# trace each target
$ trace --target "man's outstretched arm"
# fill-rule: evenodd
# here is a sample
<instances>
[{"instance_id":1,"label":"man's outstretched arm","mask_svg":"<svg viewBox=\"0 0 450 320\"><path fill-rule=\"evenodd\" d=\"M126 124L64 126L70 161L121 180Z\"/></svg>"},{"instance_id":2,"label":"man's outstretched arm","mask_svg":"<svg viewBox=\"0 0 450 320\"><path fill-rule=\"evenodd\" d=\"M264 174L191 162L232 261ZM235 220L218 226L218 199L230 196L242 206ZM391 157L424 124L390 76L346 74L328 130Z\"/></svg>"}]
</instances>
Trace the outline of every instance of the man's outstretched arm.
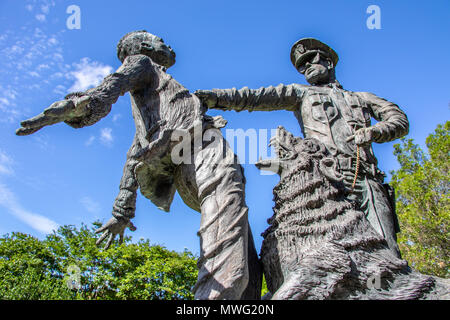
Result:
<instances>
[{"instance_id":1,"label":"man's outstretched arm","mask_svg":"<svg viewBox=\"0 0 450 320\"><path fill-rule=\"evenodd\" d=\"M83 92L74 93L67 95L65 99L54 103L40 114L32 118L21 122L22 127L16 130L16 135L28 135L33 133L46 126L61 122L63 122L75 128L79 128L91 125L97 122L111 111L112 104L114 104L120 96L131 90L137 89L152 80L152 70L150 58L143 55L134 55L126 58L120 68L115 72L105 77L102 83L96 87Z\"/></svg>"},{"instance_id":2,"label":"man's outstretched arm","mask_svg":"<svg viewBox=\"0 0 450 320\"><path fill-rule=\"evenodd\" d=\"M275 87L271 86L266 88L252 89L245 87L239 90L233 89L198 90L194 94L198 96L202 102L212 109L233 110L240 111L244 110L253 111L267 111L284 110L293 111L297 109L300 103L305 90L299 85L292 84L288 85L281 84Z\"/></svg>"}]
</instances>

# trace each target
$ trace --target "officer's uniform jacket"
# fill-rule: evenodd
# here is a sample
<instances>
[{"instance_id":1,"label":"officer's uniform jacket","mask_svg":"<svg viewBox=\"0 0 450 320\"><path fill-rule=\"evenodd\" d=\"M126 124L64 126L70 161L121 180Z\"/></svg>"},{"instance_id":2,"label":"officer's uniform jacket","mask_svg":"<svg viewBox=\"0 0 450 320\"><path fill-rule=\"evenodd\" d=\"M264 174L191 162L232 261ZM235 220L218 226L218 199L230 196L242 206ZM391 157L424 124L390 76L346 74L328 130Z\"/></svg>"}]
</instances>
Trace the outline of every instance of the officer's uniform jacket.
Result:
<instances>
[{"instance_id":1,"label":"officer's uniform jacket","mask_svg":"<svg viewBox=\"0 0 450 320\"><path fill-rule=\"evenodd\" d=\"M356 156L356 145L352 139L348 140L360 128L366 128L371 126L371 117L379 121L373 126L376 130L375 142L380 143L394 140L408 133L409 124L406 116L398 106L394 104L367 92L353 92L342 89L339 85L333 84L322 86L311 86L296 84L285 85L281 84L275 87L260 88L255 90L245 87L239 90L234 89L212 89L217 97L217 104L211 108L233 110L263 111L284 110L293 111L299 122L303 135L308 138L315 138L324 144L330 153L339 160L340 169L349 170L353 167L352 161ZM371 146L361 147L360 154L361 163L367 174L376 175L377 160L374 155Z\"/></svg>"}]
</instances>

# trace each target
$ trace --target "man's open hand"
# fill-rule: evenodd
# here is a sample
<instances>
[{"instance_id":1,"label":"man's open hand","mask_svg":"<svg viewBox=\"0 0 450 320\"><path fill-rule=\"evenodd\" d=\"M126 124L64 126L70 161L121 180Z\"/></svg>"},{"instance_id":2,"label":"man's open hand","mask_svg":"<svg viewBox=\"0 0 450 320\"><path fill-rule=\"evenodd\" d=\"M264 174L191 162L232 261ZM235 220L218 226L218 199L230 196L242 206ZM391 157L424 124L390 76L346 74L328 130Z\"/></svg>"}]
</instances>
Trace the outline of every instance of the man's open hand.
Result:
<instances>
[{"instance_id":1,"label":"man's open hand","mask_svg":"<svg viewBox=\"0 0 450 320\"><path fill-rule=\"evenodd\" d=\"M86 107L90 101L90 97L86 95L82 95L80 96L73 96L69 99L58 101L54 103L40 114L36 116L21 122L21 128L16 130L16 135L22 136L31 134L46 126L61 122L84 115L86 112Z\"/></svg>"},{"instance_id":2,"label":"man's open hand","mask_svg":"<svg viewBox=\"0 0 450 320\"><path fill-rule=\"evenodd\" d=\"M107 238L108 238L104 248L106 251L110 246L117 235L119 235L119 243L123 243L124 236L124 232L127 227L132 231L136 231L136 228L131 221L123 219L124 220L113 217L101 227L94 232L97 233L103 232L100 238L96 241L96 245L98 245Z\"/></svg>"}]
</instances>

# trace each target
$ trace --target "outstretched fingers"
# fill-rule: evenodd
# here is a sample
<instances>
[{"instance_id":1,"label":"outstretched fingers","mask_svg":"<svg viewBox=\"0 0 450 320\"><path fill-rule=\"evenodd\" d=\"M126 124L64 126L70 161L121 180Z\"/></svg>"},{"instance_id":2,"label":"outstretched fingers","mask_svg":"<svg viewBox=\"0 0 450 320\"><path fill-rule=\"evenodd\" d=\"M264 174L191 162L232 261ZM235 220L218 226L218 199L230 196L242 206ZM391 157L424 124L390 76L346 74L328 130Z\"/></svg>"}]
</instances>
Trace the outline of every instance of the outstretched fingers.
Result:
<instances>
[{"instance_id":1,"label":"outstretched fingers","mask_svg":"<svg viewBox=\"0 0 450 320\"><path fill-rule=\"evenodd\" d=\"M31 128L26 128L22 127L17 129L15 133L19 136L24 136L29 135L43 128L43 126L37 126L39 127Z\"/></svg>"},{"instance_id":2,"label":"outstretched fingers","mask_svg":"<svg viewBox=\"0 0 450 320\"><path fill-rule=\"evenodd\" d=\"M72 100L61 100L63 101L58 101L52 104L51 106L44 110L43 114L44 114L50 117L55 117L59 118L63 116L75 108L75 106Z\"/></svg>"},{"instance_id":3,"label":"outstretched fingers","mask_svg":"<svg viewBox=\"0 0 450 320\"><path fill-rule=\"evenodd\" d=\"M22 127L16 130L16 134L20 136L32 134L42 128L42 127L58 123L65 120L67 114L71 112L75 108L74 104L72 100L64 100L53 103L52 105L36 116L21 122Z\"/></svg>"},{"instance_id":4,"label":"outstretched fingers","mask_svg":"<svg viewBox=\"0 0 450 320\"><path fill-rule=\"evenodd\" d=\"M108 221L107 223L102 226L94 231L96 232L94 233L100 233L108 229L110 225Z\"/></svg>"},{"instance_id":5,"label":"outstretched fingers","mask_svg":"<svg viewBox=\"0 0 450 320\"><path fill-rule=\"evenodd\" d=\"M42 113L38 115L29 119L25 120L21 122L21 126L25 128L29 128L31 129L39 127L42 128L42 127L60 122L59 118L54 118L44 114L45 113Z\"/></svg>"},{"instance_id":6,"label":"outstretched fingers","mask_svg":"<svg viewBox=\"0 0 450 320\"><path fill-rule=\"evenodd\" d=\"M109 248L111 245L115 237L115 234L111 233L110 234L110 235L105 245L104 250L110 249Z\"/></svg>"},{"instance_id":7,"label":"outstretched fingers","mask_svg":"<svg viewBox=\"0 0 450 320\"><path fill-rule=\"evenodd\" d=\"M96 242L96 245L99 245L108 235L113 234L108 230L106 230L100 237ZM98 233L97 231L99 230L97 230L96 233ZM101 232L100 230L99 232Z\"/></svg>"}]
</instances>

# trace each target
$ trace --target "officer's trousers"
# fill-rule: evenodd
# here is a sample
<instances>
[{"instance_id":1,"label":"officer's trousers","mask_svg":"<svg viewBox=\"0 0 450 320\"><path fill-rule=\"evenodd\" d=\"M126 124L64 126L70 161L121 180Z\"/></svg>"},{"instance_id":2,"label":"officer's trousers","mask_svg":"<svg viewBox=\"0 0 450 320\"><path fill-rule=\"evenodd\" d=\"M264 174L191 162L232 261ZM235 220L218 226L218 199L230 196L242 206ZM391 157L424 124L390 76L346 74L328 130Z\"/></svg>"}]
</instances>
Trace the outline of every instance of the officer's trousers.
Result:
<instances>
[{"instance_id":1,"label":"officer's trousers","mask_svg":"<svg viewBox=\"0 0 450 320\"><path fill-rule=\"evenodd\" d=\"M366 217L374 229L385 238L390 249L398 258L402 258L400 252L397 242L395 222L396 217L387 193L383 184L376 180L365 175L361 175L357 180L354 192L349 194L349 199L357 202L361 210L365 213Z\"/></svg>"}]
</instances>

